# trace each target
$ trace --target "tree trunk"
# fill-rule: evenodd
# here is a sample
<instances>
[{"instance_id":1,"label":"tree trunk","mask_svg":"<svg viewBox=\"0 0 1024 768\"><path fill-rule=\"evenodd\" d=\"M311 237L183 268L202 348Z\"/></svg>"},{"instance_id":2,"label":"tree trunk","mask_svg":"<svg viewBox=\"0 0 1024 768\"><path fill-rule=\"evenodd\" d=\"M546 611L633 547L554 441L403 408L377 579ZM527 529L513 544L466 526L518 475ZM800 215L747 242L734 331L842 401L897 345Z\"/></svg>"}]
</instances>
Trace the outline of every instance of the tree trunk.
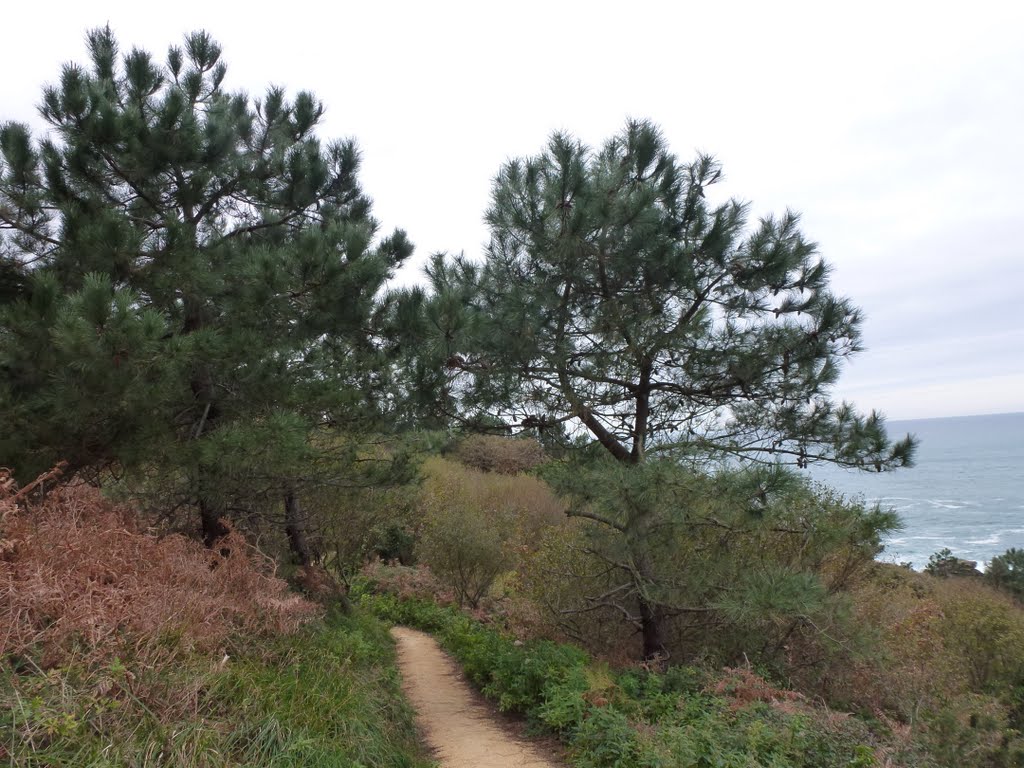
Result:
<instances>
[{"instance_id":1,"label":"tree trunk","mask_svg":"<svg viewBox=\"0 0 1024 768\"><path fill-rule=\"evenodd\" d=\"M192 440L198 440L215 425L219 416L219 409L214 397L214 387L210 370L208 365L202 365L193 375L190 385L196 403L201 409L201 415L192 433ZM200 464L196 479L199 491L198 503L203 540L207 547L212 547L216 540L227 534L228 530L221 522L221 511L218 504L211 501L208 490L210 486L209 472ZM184 304L185 312L182 331L184 336L200 330L205 326L204 315L201 303L186 296ZM196 238L194 230L192 236L192 244L195 248ZM228 552L221 552L225 557Z\"/></svg>"},{"instance_id":2,"label":"tree trunk","mask_svg":"<svg viewBox=\"0 0 1024 768\"><path fill-rule=\"evenodd\" d=\"M228 533L227 529L222 523L220 505L211 500L208 489L213 483L209 470L201 465L197 468L196 482L199 490L198 506L204 543L208 547L212 547L215 541ZM202 406L201 416L192 434L192 439L198 440L213 427L219 416L218 409L213 400L212 389L208 374L194 377L191 383L191 388L197 403Z\"/></svg>"},{"instance_id":3,"label":"tree trunk","mask_svg":"<svg viewBox=\"0 0 1024 768\"><path fill-rule=\"evenodd\" d=\"M651 534L649 517L645 514L631 520L631 530L627 531L626 536L633 554L634 572L633 576L637 592L643 644L643 656L646 661L664 660L666 653L664 636L665 616L661 606L652 598L650 590L658 583L657 575L649 552Z\"/></svg>"},{"instance_id":4,"label":"tree trunk","mask_svg":"<svg viewBox=\"0 0 1024 768\"><path fill-rule=\"evenodd\" d=\"M199 501L199 508L201 525L204 543L208 547L212 547L216 541L228 533L228 529L221 521L221 515L218 509L206 498L202 497Z\"/></svg>"},{"instance_id":5,"label":"tree trunk","mask_svg":"<svg viewBox=\"0 0 1024 768\"><path fill-rule=\"evenodd\" d=\"M664 662L667 657L664 635L665 617L663 610L647 596L647 591L657 580L648 553L651 533L647 514L641 514L628 520L623 527L590 514L580 516L597 520L616 529L625 536L634 561L635 570L632 574L637 591L643 647L643 658L647 661ZM577 415L583 423L616 460L627 465L638 465L646 462L646 441L650 410L650 389L651 367L648 362L642 367L636 399L637 406L633 430L631 451L626 449L593 415L589 409L582 407Z\"/></svg>"},{"instance_id":6,"label":"tree trunk","mask_svg":"<svg viewBox=\"0 0 1024 768\"><path fill-rule=\"evenodd\" d=\"M641 596L639 605L643 645L643 658L648 661L657 660L664 660L665 646L663 635L663 615L657 606L651 604Z\"/></svg>"},{"instance_id":7,"label":"tree trunk","mask_svg":"<svg viewBox=\"0 0 1024 768\"><path fill-rule=\"evenodd\" d=\"M285 529L294 560L299 566L309 566L313 560L307 533L306 519L301 507L297 494L294 490L289 489L284 497L285 517Z\"/></svg>"},{"instance_id":8,"label":"tree trunk","mask_svg":"<svg viewBox=\"0 0 1024 768\"><path fill-rule=\"evenodd\" d=\"M639 387L636 394L636 411L633 432L633 443L629 461L634 464L644 463L646 456L645 450L650 410L650 391L652 368L650 363L645 362L640 372Z\"/></svg>"}]
</instances>

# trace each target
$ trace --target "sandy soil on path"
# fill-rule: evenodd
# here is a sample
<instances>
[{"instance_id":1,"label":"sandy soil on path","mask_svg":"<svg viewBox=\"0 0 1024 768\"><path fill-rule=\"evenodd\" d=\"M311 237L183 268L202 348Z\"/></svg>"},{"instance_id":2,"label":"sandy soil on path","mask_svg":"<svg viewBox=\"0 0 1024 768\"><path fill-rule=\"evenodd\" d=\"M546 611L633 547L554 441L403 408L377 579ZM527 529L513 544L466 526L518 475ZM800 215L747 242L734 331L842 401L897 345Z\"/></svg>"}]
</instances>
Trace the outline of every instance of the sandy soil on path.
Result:
<instances>
[{"instance_id":1,"label":"sandy soil on path","mask_svg":"<svg viewBox=\"0 0 1024 768\"><path fill-rule=\"evenodd\" d=\"M396 627L391 631L397 642L399 667L401 672L403 689L417 713L417 723L444 768L558 768L559 764L544 756L535 746L516 739L505 730L485 705L480 702L453 662L440 648L435 640L425 633L402 627Z\"/></svg>"}]
</instances>

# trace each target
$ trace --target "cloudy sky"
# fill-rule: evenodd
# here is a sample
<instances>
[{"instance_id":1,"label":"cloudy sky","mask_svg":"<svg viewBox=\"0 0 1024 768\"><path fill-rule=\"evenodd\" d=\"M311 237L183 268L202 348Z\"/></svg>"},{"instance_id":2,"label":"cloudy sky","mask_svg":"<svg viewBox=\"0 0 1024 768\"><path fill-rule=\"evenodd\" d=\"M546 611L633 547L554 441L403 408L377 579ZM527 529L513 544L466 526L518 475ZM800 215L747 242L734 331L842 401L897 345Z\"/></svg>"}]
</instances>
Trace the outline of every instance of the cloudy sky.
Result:
<instances>
[{"instance_id":1,"label":"cloudy sky","mask_svg":"<svg viewBox=\"0 0 1024 768\"><path fill-rule=\"evenodd\" d=\"M1 118L35 122L41 85L56 80L61 62L85 59L84 30L109 22L123 44L162 54L187 31L204 28L224 45L229 86L259 95L270 83L314 91L327 105L326 137L356 136L364 153L363 182L385 227L404 227L417 245L417 259L402 279L416 279L424 257L437 250L478 254L487 236L482 220L493 175L506 158L538 152L553 129L569 130L595 146L622 127L626 117L649 117L661 125L675 152L685 158L698 149L716 154L726 166L725 193L750 201L757 215L792 208L803 213L804 229L835 268L832 284L866 310L865 351L847 368L836 394L895 419L1024 411L1024 47L1024 3L984 0L972 3L863 2L855 4L769 2L443 2L221 3L186 0L160 4L120 2L23 2L3 9Z\"/></svg>"}]
</instances>

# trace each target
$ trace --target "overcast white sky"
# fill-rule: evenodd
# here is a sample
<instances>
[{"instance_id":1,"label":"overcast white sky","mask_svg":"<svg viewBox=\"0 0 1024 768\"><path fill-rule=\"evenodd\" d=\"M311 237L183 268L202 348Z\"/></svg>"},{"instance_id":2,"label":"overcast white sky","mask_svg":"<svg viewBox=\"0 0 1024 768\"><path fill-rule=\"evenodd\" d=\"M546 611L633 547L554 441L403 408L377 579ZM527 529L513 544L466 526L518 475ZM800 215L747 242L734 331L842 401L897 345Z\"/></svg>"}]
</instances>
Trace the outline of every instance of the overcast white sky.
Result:
<instances>
[{"instance_id":1,"label":"overcast white sky","mask_svg":"<svg viewBox=\"0 0 1024 768\"><path fill-rule=\"evenodd\" d=\"M125 49L137 45L162 56L187 31L206 28L224 46L228 86L260 95L269 83L314 91L328 106L324 137L356 136L364 153L363 183L385 228L403 227L417 245L417 259L407 276L414 278L427 254L441 250L479 254L487 236L482 221L492 178L505 158L538 152L553 129L567 129L595 146L621 128L626 117L649 117L662 126L675 152L686 159L697 149L715 153L726 166L725 193L751 201L755 215L791 208L802 212L804 229L835 268L833 285L866 310L865 351L847 368L836 393L865 409L878 408L893 419L1024 411L1024 4L1016 1L843 3L741 2L426 2L239 3L184 0L161 4L118 2L6 2L0 56L0 118L34 122L42 84L56 80L62 61L85 61L85 29L110 22Z\"/></svg>"}]
</instances>

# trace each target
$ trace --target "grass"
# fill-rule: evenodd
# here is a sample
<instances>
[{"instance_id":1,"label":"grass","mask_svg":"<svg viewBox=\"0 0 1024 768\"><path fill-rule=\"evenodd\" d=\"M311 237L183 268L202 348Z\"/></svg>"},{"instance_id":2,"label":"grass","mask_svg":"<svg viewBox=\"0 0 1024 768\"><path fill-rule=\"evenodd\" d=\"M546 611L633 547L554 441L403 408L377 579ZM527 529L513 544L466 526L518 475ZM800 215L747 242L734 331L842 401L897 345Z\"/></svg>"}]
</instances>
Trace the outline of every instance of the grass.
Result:
<instances>
[{"instance_id":1,"label":"grass","mask_svg":"<svg viewBox=\"0 0 1024 768\"><path fill-rule=\"evenodd\" d=\"M0 683L0 765L37 766L226 766L330 768L424 768L431 765L417 743L411 712L400 693L392 643L383 624L367 614L358 614L315 623L295 635L252 644L221 665L203 657L171 667L133 670L128 662L101 669L84 669L71 664L45 672L24 658L14 675L5 674ZM131 694L133 687L165 692L159 710Z\"/></svg>"}]
</instances>

